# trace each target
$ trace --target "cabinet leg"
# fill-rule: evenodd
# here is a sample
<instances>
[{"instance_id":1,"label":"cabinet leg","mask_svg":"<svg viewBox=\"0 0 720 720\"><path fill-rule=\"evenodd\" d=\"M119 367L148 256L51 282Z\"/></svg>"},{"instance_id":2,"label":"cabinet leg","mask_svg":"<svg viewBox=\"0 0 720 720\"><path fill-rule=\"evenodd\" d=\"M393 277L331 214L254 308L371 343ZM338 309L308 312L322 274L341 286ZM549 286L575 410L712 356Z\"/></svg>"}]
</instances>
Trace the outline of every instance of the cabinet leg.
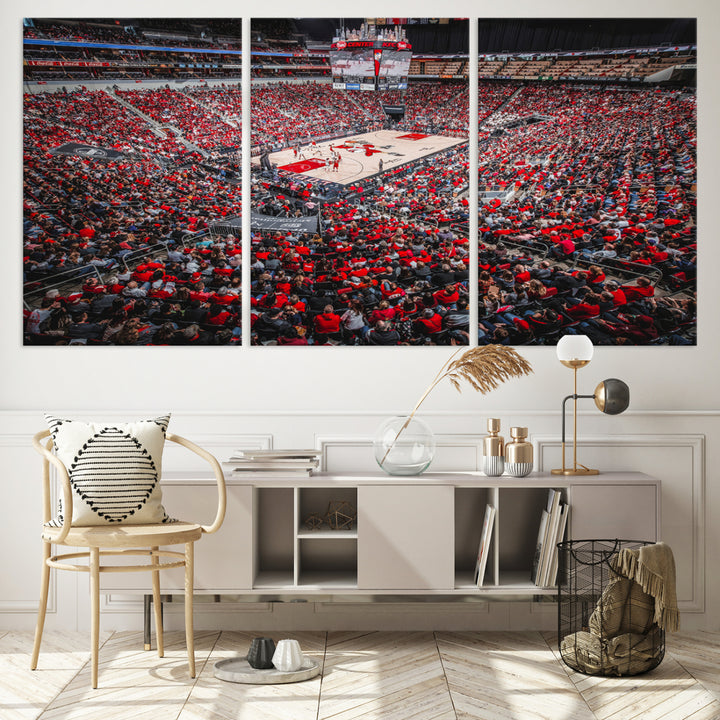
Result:
<instances>
[{"instance_id":1,"label":"cabinet leg","mask_svg":"<svg viewBox=\"0 0 720 720\"><path fill-rule=\"evenodd\" d=\"M152 601L152 594L145 594L143 598L143 616L144 638L144 650L151 650L151 617L150 613Z\"/></svg>"}]
</instances>

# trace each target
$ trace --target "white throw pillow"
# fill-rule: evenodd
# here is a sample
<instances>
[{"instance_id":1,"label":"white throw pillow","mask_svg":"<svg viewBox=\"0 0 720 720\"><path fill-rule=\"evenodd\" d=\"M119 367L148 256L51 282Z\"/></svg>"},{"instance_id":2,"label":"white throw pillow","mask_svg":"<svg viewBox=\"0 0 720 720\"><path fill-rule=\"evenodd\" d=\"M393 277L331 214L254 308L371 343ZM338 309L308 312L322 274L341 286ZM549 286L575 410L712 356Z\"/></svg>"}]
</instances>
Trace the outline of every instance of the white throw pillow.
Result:
<instances>
[{"instance_id":1,"label":"white throw pillow","mask_svg":"<svg viewBox=\"0 0 720 720\"><path fill-rule=\"evenodd\" d=\"M108 425L69 420L46 414L46 418L53 440L57 456L67 468L73 492L73 510L72 525L77 526L118 524L143 524L172 522L163 509L160 482L162 466L162 454L170 415L133 422ZM61 525L63 521L62 503L61 499L58 516L50 525Z\"/></svg>"}]
</instances>

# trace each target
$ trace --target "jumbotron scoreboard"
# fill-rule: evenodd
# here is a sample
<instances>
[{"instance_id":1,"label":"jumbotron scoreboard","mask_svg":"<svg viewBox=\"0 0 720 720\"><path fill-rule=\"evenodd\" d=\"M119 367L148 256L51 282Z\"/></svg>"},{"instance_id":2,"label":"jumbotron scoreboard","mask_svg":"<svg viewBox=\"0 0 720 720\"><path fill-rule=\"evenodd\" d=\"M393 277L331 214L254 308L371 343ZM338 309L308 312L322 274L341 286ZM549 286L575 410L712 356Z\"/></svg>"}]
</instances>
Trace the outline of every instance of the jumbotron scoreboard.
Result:
<instances>
[{"instance_id":1,"label":"jumbotron scoreboard","mask_svg":"<svg viewBox=\"0 0 720 720\"><path fill-rule=\"evenodd\" d=\"M343 40L331 43L330 57L334 88L352 90L407 90L408 76L412 52L411 44L404 41Z\"/></svg>"}]
</instances>

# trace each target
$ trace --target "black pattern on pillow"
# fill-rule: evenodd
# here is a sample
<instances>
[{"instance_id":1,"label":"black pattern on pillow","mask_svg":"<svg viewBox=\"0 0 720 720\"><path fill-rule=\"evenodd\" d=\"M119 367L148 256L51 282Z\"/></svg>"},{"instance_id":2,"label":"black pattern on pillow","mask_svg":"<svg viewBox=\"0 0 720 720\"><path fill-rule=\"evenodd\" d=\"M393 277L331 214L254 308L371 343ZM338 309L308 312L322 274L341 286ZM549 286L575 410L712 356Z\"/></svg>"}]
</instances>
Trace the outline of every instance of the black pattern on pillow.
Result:
<instances>
[{"instance_id":1,"label":"black pattern on pillow","mask_svg":"<svg viewBox=\"0 0 720 720\"><path fill-rule=\"evenodd\" d=\"M109 425L82 422L45 415L57 455L67 468L73 493L73 513L72 524L77 526L125 523L139 524L172 522L163 508L160 483L163 448L170 415L134 422ZM50 525L57 526L63 523L62 502L57 517Z\"/></svg>"}]
</instances>

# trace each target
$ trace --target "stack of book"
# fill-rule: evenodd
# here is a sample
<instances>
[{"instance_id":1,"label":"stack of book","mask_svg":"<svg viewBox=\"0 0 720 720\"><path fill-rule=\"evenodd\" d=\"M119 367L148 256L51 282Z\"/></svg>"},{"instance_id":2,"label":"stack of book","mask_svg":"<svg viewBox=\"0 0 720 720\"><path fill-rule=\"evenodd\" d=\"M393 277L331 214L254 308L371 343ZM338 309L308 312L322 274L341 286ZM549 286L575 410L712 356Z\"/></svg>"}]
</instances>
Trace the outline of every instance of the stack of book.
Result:
<instances>
[{"instance_id":1,"label":"stack of book","mask_svg":"<svg viewBox=\"0 0 720 720\"><path fill-rule=\"evenodd\" d=\"M223 468L233 474L253 474L268 477L283 477L299 475L310 475L319 466L320 450L314 449L288 449L286 450L239 450L234 453L227 462L222 463Z\"/></svg>"},{"instance_id":2,"label":"stack of book","mask_svg":"<svg viewBox=\"0 0 720 720\"><path fill-rule=\"evenodd\" d=\"M558 566L558 559L557 544L562 542L567 522L568 504L561 502L561 491L549 489L546 508L542 512L531 579L536 586L543 587L553 586L556 582Z\"/></svg>"}]
</instances>

